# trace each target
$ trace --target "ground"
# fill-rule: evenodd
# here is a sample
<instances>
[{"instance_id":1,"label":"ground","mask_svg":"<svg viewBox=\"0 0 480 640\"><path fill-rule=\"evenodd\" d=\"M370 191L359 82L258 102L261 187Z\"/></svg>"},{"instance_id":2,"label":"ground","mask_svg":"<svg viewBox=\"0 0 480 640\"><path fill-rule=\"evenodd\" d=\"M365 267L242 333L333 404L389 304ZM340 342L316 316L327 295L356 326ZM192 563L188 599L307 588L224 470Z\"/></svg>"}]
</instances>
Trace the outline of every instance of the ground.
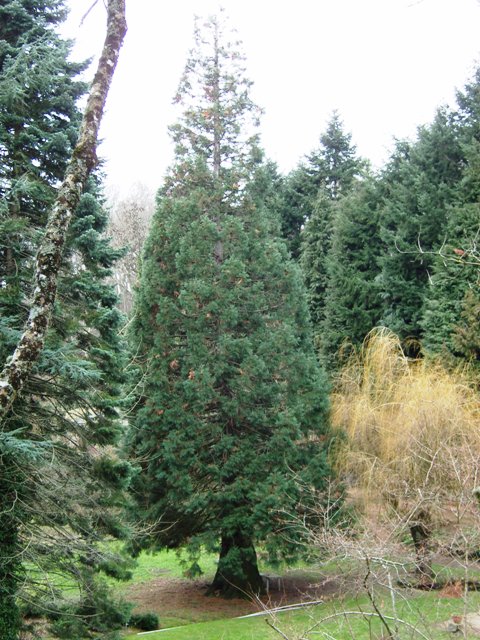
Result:
<instances>
[{"instance_id":1,"label":"ground","mask_svg":"<svg viewBox=\"0 0 480 640\"><path fill-rule=\"evenodd\" d=\"M240 599L232 599L226 600L219 597L204 595L211 581L202 579L190 580L161 576L148 581L131 585L125 592L126 599L136 604L135 612L154 612L158 614L162 627L223 618L231 618L257 612L263 607L270 608L301 602L330 598L339 592L340 588L338 581L332 579L316 580L300 571L295 571L282 577L270 576L268 580L268 593L261 598L261 603Z\"/></svg>"},{"instance_id":2,"label":"ground","mask_svg":"<svg viewBox=\"0 0 480 640\"><path fill-rule=\"evenodd\" d=\"M284 630L288 624L293 625L287 637L298 637L298 631L311 625L307 615L332 617L328 615L343 610L371 611L366 595L361 593L355 572L347 571L344 576L339 575L321 578L318 571L295 570L287 572L282 578L271 576L268 595L262 598L262 602L251 602L239 599L226 600L204 595L210 582L205 579L187 580L169 575L162 575L130 586L126 592L128 599L136 603L138 612L154 611L159 615L161 628L182 627L166 634L172 638L210 640L248 638L264 639L273 637L268 632L264 619L250 618L259 621L257 625L246 628L233 624L247 622L242 620L225 622L226 620L257 612L263 608L270 608L296 603L322 600L325 604L305 612L293 612L293 617L277 619ZM399 598L400 616L413 624L406 631L414 627L422 628L425 638L445 640L453 634L459 634L472 640L480 635L480 616L474 613L480 603L476 594L472 593L469 599L470 614L465 609L465 594L460 583L453 582L442 589L428 592L411 589L401 589L398 594ZM331 637L340 640L372 637L365 629L366 622L355 616L348 625L348 631L339 623L331 628ZM390 614L388 600L379 595L378 603L385 613ZM374 637L384 637L377 622ZM207 623L188 627L182 625L197 622ZM223 621L222 627L216 626L214 620Z\"/></svg>"}]
</instances>

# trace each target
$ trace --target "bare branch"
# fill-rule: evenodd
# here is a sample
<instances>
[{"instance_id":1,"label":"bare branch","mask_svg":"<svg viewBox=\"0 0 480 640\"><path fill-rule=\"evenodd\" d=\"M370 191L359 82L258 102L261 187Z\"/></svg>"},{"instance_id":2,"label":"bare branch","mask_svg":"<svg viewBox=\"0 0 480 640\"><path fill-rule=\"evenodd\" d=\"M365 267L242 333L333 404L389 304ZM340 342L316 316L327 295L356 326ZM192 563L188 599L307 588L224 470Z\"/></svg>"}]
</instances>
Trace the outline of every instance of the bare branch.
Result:
<instances>
[{"instance_id":1,"label":"bare branch","mask_svg":"<svg viewBox=\"0 0 480 640\"><path fill-rule=\"evenodd\" d=\"M82 26L85 20L96 5L98 4L99 0L94 0L94 1L90 7L82 17L80 22L80 26Z\"/></svg>"}]
</instances>

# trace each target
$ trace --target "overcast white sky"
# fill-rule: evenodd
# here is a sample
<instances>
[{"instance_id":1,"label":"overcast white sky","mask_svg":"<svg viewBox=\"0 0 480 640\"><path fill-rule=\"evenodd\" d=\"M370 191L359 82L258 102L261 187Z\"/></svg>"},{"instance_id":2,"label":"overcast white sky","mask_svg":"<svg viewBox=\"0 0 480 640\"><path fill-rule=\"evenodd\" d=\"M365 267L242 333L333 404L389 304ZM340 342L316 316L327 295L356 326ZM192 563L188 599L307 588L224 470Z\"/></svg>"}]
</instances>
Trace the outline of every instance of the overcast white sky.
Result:
<instances>
[{"instance_id":1,"label":"overcast white sky","mask_svg":"<svg viewBox=\"0 0 480 640\"><path fill-rule=\"evenodd\" d=\"M171 102L192 43L193 14L206 15L224 7L244 44L249 76L254 82L253 97L265 111L261 127L263 147L284 173L290 170L302 156L315 148L333 110L338 109L361 154L378 166L387 158L394 138L413 137L417 126L431 121L438 105L454 103L456 88L461 89L480 61L480 0L224 0L220 3L216 0L126 0L129 30L111 91L102 131L103 143L101 153L107 160L108 184L125 192L132 184L140 181L156 189L173 156L166 127L176 119ZM73 9L64 33L77 40L76 57L95 55L104 41L105 9L101 0L80 28L79 21L93 0L67 0Z\"/></svg>"}]
</instances>

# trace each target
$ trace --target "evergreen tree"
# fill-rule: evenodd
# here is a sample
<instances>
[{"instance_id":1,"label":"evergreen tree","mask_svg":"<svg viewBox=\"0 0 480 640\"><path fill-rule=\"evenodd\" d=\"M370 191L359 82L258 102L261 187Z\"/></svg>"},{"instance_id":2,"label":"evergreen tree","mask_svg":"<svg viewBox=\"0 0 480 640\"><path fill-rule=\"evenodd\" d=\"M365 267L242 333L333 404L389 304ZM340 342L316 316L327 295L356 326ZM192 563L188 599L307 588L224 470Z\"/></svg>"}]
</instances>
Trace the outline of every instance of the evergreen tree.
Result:
<instances>
[{"instance_id":1,"label":"evergreen tree","mask_svg":"<svg viewBox=\"0 0 480 640\"><path fill-rule=\"evenodd\" d=\"M301 265L307 290L308 301L314 332L316 349L318 349L322 324L325 318L325 299L328 281L327 260L331 247L333 231L333 221L336 204L323 192L317 198L311 216L305 226L301 240Z\"/></svg>"},{"instance_id":2,"label":"evergreen tree","mask_svg":"<svg viewBox=\"0 0 480 640\"><path fill-rule=\"evenodd\" d=\"M325 310L324 319L320 327L318 339L319 350L329 369L335 368L340 348L346 343L354 347L360 347L368 333L379 323L382 308L378 280L379 272L378 259L382 252L382 246L379 238L378 219L379 193L376 184L372 178L336 204L334 217L331 249L327 258L327 281L324 306Z\"/></svg>"},{"instance_id":3,"label":"evergreen tree","mask_svg":"<svg viewBox=\"0 0 480 640\"><path fill-rule=\"evenodd\" d=\"M462 357L479 368L480 362L480 297L477 286L476 290L467 290L462 301L462 308L460 318L456 320L455 332L453 342L455 349ZM477 261L477 268L480 268L480 262Z\"/></svg>"},{"instance_id":4,"label":"evergreen tree","mask_svg":"<svg viewBox=\"0 0 480 640\"><path fill-rule=\"evenodd\" d=\"M476 71L475 80L467 85L464 92L457 94L458 109L454 113L457 137L463 158L462 173L456 188L456 203L449 208L444 243L434 259L432 276L426 295L422 325L425 334L424 345L428 353L441 353L478 360L478 327L476 316L478 309L479 263L475 253L480 227L480 95L480 71Z\"/></svg>"},{"instance_id":5,"label":"evergreen tree","mask_svg":"<svg viewBox=\"0 0 480 640\"><path fill-rule=\"evenodd\" d=\"M122 534L116 517L130 473L129 466L108 453L105 445L112 445L118 436L118 418L116 408L121 383L122 351L117 335L120 317L115 308L116 297L104 281L118 255L103 237L107 218L98 196L98 184L92 179L89 193L84 195L73 222L61 269L56 308L43 352L23 392L4 421L0 435L0 634L6 640L17 639L20 630L19 597L40 604L48 598L50 611L61 610L61 593L52 593L41 576L48 569L86 582L90 588L84 591L91 600L92 573L103 567L111 571L116 564L96 546L103 533ZM48 213L76 139L80 116L75 103L86 87L75 78L85 65L68 62L69 43L62 41L54 30L66 13L62 0L10 0L0 6L0 144L2 159L0 170L0 363L1 369L19 339L28 311L35 254ZM98 619L90 606L81 633L97 626ZM83 603L79 603L75 612L81 618ZM28 575L22 568L28 564Z\"/></svg>"},{"instance_id":6,"label":"evergreen tree","mask_svg":"<svg viewBox=\"0 0 480 640\"><path fill-rule=\"evenodd\" d=\"M366 170L366 163L356 155L356 148L351 141L351 135L345 132L339 114L334 111L325 131L320 138L320 147L307 156L307 159L286 178L283 193L283 205L281 209L282 231L294 258L300 255L301 233L304 226L313 216L315 211L321 216L324 205L326 208L324 218L328 217L328 207L324 201L334 201L349 192L358 178Z\"/></svg>"},{"instance_id":7,"label":"evergreen tree","mask_svg":"<svg viewBox=\"0 0 480 640\"><path fill-rule=\"evenodd\" d=\"M383 322L403 340L417 341L423 338L422 322L423 306L433 268L433 255L441 246L445 239L449 209L457 200L458 185L462 175L463 155L459 142L454 121L450 112L444 109L438 111L434 123L419 130L418 140L413 144L400 142L382 177L382 183L385 195L380 215L381 235L386 247L381 263L382 272L381 283L384 301Z\"/></svg>"},{"instance_id":8,"label":"evergreen tree","mask_svg":"<svg viewBox=\"0 0 480 640\"><path fill-rule=\"evenodd\" d=\"M322 325L325 319L325 301L328 279L327 262L332 240L336 203L353 190L366 166L365 162L356 156L356 148L351 142L351 135L344 132L342 123L337 113L334 113L325 133L321 137L321 147L309 156L308 163L304 169L304 176L310 187L310 195L308 202L309 211L304 219L305 227L301 236L301 264L304 274L310 311L313 323L316 345L318 349L322 341Z\"/></svg>"},{"instance_id":9,"label":"evergreen tree","mask_svg":"<svg viewBox=\"0 0 480 640\"><path fill-rule=\"evenodd\" d=\"M163 547L188 547L193 554L201 545L221 552L212 590L226 594L262 591L254 546L261 541L273 558L294 552L296 545L282 538L282 513L293 513L302 499L303 483L321 489L328 473L324 439L326 424L326 388L311 348L307 310L298 267L288 259L285 245L278 239L279 223L264 204L272 201L273 167L261 167L255 128L257 110L249 96L250 82L245 79L243 58L236 43L228 43L225 21L215 16L204 24L196 21L195 40L176 99L184 113L172 130L177 157L158 196L158 206L145 248L132 337L142 374L142 395L136 406L129 444L142 469L136 483L140 516L154 523L150 543Z\"/></svg>"},{"instance_id":10,"label":"evergreen tree","mask_svg":"<svg viewBox=\"0 0 480 640\"><path fill-rule=\"evenodd\" d=\"M365 161L357 156L356 146L352 144L351 134L344 131L343 123L338 113L334 111L325 131L320 138L320 147L308 156L306 168L306 173L318 193L322 191L327 193L331 200L338 200L341 196L349 193L358 179L364 172L367 166Z\"/></svg>"},{"instance_id":11,"label":"evergreen tree","mask_svg":"<svg viewBox=\"0 0 480 640\"><path fill-rule=\"evenodd\" d=\"M457 330L463 324L462 317L474 301L471 296L478 290L479 280L479 265L469 259L472 248L472 240L479 232L480 208L478 202L451 209L449 216L449 221L446 230L446 241L439 252L434 258L431 281L426 292L423 310L422 325L424 332L424 348L429 353L463 357L463 349L459 348ZM464 326L464 333L468 326Z\"/></svg>"}]
</instances>

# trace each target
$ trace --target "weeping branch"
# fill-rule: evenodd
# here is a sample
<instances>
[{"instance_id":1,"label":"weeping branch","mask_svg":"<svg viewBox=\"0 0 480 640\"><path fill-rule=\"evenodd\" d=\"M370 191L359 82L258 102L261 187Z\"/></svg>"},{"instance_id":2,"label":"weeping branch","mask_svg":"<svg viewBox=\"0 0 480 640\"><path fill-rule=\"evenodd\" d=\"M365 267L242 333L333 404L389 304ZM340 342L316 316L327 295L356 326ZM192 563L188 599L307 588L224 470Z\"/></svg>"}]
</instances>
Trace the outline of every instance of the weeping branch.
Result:
<instances>
[{"instance_id":1,"label":"weeping branch","mask_svg":"<svg viewBox=\"0 0 480 640\"><path fill-rule=\"evenodd\" d=\"M125 0L108 0L107 15L107 34L98 66L89 95L82 122L79 138L73 152L62 184L48 220L46 230L36 258L35 281L35 288L28 319L23 333L13 354L9 359L0 375L0 425L4 422L16 398L20 394L31 371L41 354L52 313L57 291L57 279L68 228L90 174L97 163L96 149L99 129L108 93L126 31Z\"/></svg>"}]
</instances>

